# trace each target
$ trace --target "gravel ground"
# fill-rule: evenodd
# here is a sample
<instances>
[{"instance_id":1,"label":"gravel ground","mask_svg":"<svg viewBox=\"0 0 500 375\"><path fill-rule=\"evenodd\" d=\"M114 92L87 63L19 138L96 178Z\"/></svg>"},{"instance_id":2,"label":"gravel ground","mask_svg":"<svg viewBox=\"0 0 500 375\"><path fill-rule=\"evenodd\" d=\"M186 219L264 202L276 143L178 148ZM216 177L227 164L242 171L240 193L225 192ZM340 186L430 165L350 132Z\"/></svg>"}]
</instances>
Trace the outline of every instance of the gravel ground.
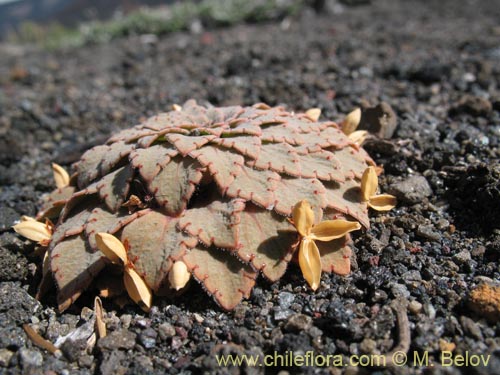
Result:
<instances>
[{"instance_id":1,"label":"gravel ground","mask_svg":"<svg viewBox=\"0 0 500 375\"><path fill-rule=\"evenodd\" d=\"M347 367L320 368L297 366L284 368L291 373L377 373L495 374L500 366L500 293L499 284L500 224L500 1L402 1L345 1L356 6L332 2L318 15L308 8L296 19L257 25L244 25L194 34L178 33L163 37L134 37L68 51L50 52L4 45L0 51L0 374L108 374L219 373L263 373L264 367L218 367L215 354L273 355L277 352L353 355L387 353L409 345L408 367L367 368ZM39 278L33 244L17 236L10 228L22 214L34 215L40 195L52 189L51 160L68 167L84 150L103 141L109 134L190 98L216 105L265 103L282 104L294 110L322 107L324 118L339 119L357 105L365 108L364 117L384 138L369 139L365 147L385 171L381 188L398 196L398 208L386 214L372 214L370 230L353 238L357 260L350 276L323 275L321 289L312 294L295 265L291 265L285 277L272 285L260 279L250 298L231 312L223 311L196 285L175 300L159 299L149 315L134 306L119 307L104 300L108 336L95 342L88 339L93 330L92 295L82 296L72 308L60 315L55 310L55 292L39 303L33 298ZM459 354L492 354L487 367L441 367L440 352L445 349ZM29 324L51 343L71 333L61 347L63 356L54 356L32 344L22 329L23 322ZM434 367L410 366L415 353L428 355ZM265 370L277 374L279 366Z\"/></svg>"}]
</instances>

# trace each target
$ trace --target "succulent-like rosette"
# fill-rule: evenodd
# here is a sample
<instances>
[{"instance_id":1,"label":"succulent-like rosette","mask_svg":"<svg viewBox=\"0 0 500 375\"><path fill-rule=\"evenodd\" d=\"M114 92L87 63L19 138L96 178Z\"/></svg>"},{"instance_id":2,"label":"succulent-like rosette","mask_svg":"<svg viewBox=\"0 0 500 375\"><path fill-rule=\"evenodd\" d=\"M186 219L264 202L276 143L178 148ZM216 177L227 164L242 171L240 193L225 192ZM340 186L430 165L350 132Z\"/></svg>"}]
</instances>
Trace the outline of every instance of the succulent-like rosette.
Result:
<instances>
[{"instance_id":1,"label":"succulent-like rosette","mask_svg":"<svg viewBox=\"0 0 500 375\"><path fill-rule=\"evenodd\" d=\"M94 281L120 272L115 263L120 263L123 277L136 280L125 285L130 296L138 302L149 290L154 294L162 294L167 290L183 290L191 274L224 309L232 309L250 293L259 274L271 281L280 280L297 250L300 265L309 284L316 289L321 272L348 273L350 251L348 230L369 226L368 205L374 202L361 189L362 174L374 163L358 143L345 135L335 122L318 120L320 112L316 109L303 113L291 113L282 108L259 104L249 107L236 106L219 108L200 106L190 100L185 105L150 118L143 123L114 135L104 144L88 150L74 166L70 179L58 166L54 168L58 188L45 198L38 219L36 240L42 240L47 247L50 269L58 288L59 308L64 311ZM339 226L328 221L340 217L352 223L336 237L330 233ZM119 257L103 245L103 237L121 252L124 245L126 257ZM307 214L293 212L297 202L308 201ZM55 224L48 232L40 225L50 218ZM140 285L144 293L131 290ZM113 272L100 272L108 266ZM140 303L147 307L149 300ZM318 251L322 258L317 262ZM319 223L322 216L326 223Z\"/></svg>"}]
</instances>

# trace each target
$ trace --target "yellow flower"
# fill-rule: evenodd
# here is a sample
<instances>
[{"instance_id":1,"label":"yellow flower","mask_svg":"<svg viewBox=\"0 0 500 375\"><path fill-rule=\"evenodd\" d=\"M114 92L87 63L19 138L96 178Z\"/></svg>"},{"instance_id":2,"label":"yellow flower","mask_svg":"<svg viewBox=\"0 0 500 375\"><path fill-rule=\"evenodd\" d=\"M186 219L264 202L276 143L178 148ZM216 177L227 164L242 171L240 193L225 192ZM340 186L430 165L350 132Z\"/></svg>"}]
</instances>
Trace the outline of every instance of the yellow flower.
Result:
<instances>
[{"instance_id":1,"label":"yellow flower","mask_svg":"<svg viewBox=\"0 0 500 375\"><path fill-rule=\"evenodd\" d=\"M329 220L314 224L314 213L308 201L304 199L295 205L292 215L293 222L301 238L298 257L300 267L304 277L312 289L315 290L319 287L321 275L321 264L320 253L315 241L331 241L343 237L349 232L360 229L361 225L357 222L352 222L344 220Z\"/></svg>"},{"instance_id":2,"label":"yellow flower","mask_svg":"<svg viewBox=\"0 0 500 375\"><path fill-rule=\"evenodd\" d=\"M113 263L123 265L124 269L123 279L126 290L132 300L140 306L143 310L148 311L150 310L152 302L152 291L141 276L137 273L129 261L126 249L123 243L116 237L108 233L98 233L96 236L96 241L98 249Z\"/></svg>"},{"instance_id":3,"label":"yellow flower","mask_svg":"<svg viewBox=\"0 0 500 375\"><path fill-rule=\"evenodd\" d=\"M367 202L368 206L378 211L387 211L395 207L397 202L395 197L393 195L385 194L376 194L378 189L378 179L375 167L371 166L364 171L361 182L361 192L363 201Z\"/></svg>"},{"instance_id":4,"label":"yellow flower","mask_svg":"<svg viewBox=\"0 0 500 375\"><path fill-rule=\"evenodd\" d=\"M48 220L44 223L40 222L33 218L26 216L21 217L21 222L13 226L14 231L22 236L27 238L33 241L37 241L41 246L48 246L52 237L53 227L52 223Z\"/></svg>"}]
</instances>

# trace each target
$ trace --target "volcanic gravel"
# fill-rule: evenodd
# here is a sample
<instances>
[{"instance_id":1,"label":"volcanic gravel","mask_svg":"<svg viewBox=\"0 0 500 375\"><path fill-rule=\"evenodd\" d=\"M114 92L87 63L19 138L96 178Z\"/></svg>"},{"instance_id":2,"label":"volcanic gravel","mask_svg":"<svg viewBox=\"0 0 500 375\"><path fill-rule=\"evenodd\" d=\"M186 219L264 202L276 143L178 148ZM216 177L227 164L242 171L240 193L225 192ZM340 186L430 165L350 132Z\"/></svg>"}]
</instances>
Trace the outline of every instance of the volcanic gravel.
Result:
<instances>
[{"instance_id":1,"label":"volcanic gravel","mask_svg":"<svg viewBox=\"0 0 500 375\"><path fill-rule=\"evenodd\" d=\"M277 22L155 37L132 36L105 44L54 52L9 45L0 46L0 374L55 374L278 373L280 367L218 367L215 354L262 355L287 352L350 355L368 353L387 353L397 347L405 327L410 330L409 352L428 353L435 367L390 367L380 369L291 367L283 369L291 373L409 373L422 374L496 373L500 367L499 279L500 229L500 155L500 1L415 1L329 1L318 15L308 7L298 17ZM109 135L190 98L219 106L260 102L285 105L290 111L322 107L322 118L339 120L356 106L363 107L365 126L388 138L371 137L365 147L385 171L381 179L382 190L398 196L398 207L387 213L371 213L371 230L353 235L356 261L349 277L323 274L321 287L314 294L303 279L298 266L291 264L284 278L272 285L260 278L250 297L231 312L222 311L194 282L185 294L172 300L158 298L148 315L132 304L121 308L109 301L104 301L108 336L93 343L92 293L81 297L67 312L56 313L55 291L39 302L33 298L40 278L39 260L33 253L34 245L15 234L10 228L21 215L35 215L39 197L53 188L50 161L68 167L88 148L104 141ZM455 346L454 353L492 354L488 367L450 368L440 367L440 349ZM34 345L21 328L27 322L46 339L59 345L63 355L55 356Z\"/></svg>"}]
</instances>

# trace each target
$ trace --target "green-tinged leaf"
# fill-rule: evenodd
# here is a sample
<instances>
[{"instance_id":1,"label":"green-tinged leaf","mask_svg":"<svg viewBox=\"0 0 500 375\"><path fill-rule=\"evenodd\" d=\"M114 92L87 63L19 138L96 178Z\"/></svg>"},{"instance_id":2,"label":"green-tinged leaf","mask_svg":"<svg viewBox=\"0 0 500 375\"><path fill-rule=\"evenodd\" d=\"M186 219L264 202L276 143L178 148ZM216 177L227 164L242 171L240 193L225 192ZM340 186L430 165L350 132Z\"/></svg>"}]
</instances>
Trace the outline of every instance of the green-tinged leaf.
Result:
<instances>
[{"instance_id":1,"label":"green-tinged leaf","mask_svg":"<svg viewBox=\"0 0 500 375\"><path fill-rule=\"evenodd\" d=\"M109 209L114 212L118 210L125 201L130 188L130 182L133 176L133 168L129 165L121 167L103 177L97 184L99 195Z\"/></svg>"},{"instance_id":2,"label":"green-tinged leaf","mask_svg":"<svg viewBox=\"0 0 500 375\"><path fill-rule=\"evenodd\" d=\"M248 166L263 170L266 170L270 169L279 173L283 173L294 176L301 176L301 169L299 159L297 154L293 147L285 143L269 143L261 145L261 150L258 158L247 162Z\"/></svg>"},{"instance_id":3,"label":"green-tinged leaf","mask_svg":"<svg viewBox=\"0 0 500 375\"><path fill-rule=\"evenodd\" d=\"M214 139L215 137L214 135L198 136L187 136L180 134L171 133L166 135L167 141L174 145L181 155L185 156L189 154L190 152L200 148L207 143Z\"/></svg>"},{"instance_id":4,"label":"green-tinged leaf","mask_svg":"<svg viewBox=\"0 0 500 375\"><path fill-rule=\"evenodd\" d=\"M305 199L309 202L315 211L326 206L326 199L325 194L326 190L319 180L302 178L304 179L282 178L279 183L278 187L274 193L276 198L274 210L280 214L290 216L292 213L293 208L298 201Z\"/></svg>"},{"instance_id":5,"label":"green-tinged leaf","mask_svg":"<svg viewBox=\"0 0 500 375\"><path fill-rule=\"evenodd\" d=\"M314 241L306 238L303 238L300 244L298 257L300 268L302 272L304 278L314 292L320 286L321 273L322 268L319 251Z\"/></svg>"},{"instance_id":6,"label":"green-tinged leaf","mask_svg":"<svg viewBox=\"0 0 500 375\"><path fill-rule=\"evenodd\" d=\"M51 267L58 289L58 293L57 298L60 311L63 311L72 304L89 285L93 279L105 265L105 261L100 252L95 252L88 247L83 235L78 235L67 239L61 242L50 251L50 259Z\"/></svg>"},{"instance_id":7,"label":"green-tinged leaf","mask_svg":"<svg viewBox=\"0 0 500 375\"><path fill-rule=\"evenodd\" d=\"M203 176L201 165L197 161L190 158L183 158L178 156L170 160L153 179L149 185L149 189L154 196L158 204L162 206L167 214L175 216L179 215L186 207L188 202L195 190L196 185L200 182Z\"/></svg>"},{"instance_id":8,"label":"green-tinged leaf","mask_svg":"<svg viewBox=\"0 0 500 375\"><path fill-rule=\"evenodd\" d=\"M238 257L244 261L252 264L255 269L261 271L265 277L271 281L276 281L285 273L288 263L292 256L293 248L297 241L298 237L294 227L289 222L286 218L275 213L255 206L247 203L246 210L242 212L239 227L239 239L240 245L237 251Z\"/></svg>"},{"instance_id":9,"label":"green-tinged leaf","mask_svg":"<svg viewBox=\"0 0 500 375\"><path fill-rule=\"evenodd\" d=\"M239 199L235 199L230 201L215 201L203 207L193 208L187 210L179 220L179 228L190 235L196 237L207 246L215 245L220 248L234 249L238 243L238 225L240 221L240 213L245 207L244 201Z\"/></svg>"},{"instance_id":10,"label":"green-tinged leaf","mask_svg":"<svg viewBox=\"0 0 500 375\"><path fill-rule=\"evenodd\" d=\"M325 272L332 272L341 275L346 275L350 273L350 268L351 264L350 259L352 252L351 248L349 245L349 235L329 242L316 242L320 253L322 269Z\"/></svg>"},{"instance_id":11,"label":"green-tinged leaf","mask_svg":"<svg viewBox=\"0 0 500 375\"><path fill-rule=\"evenodd\" d=\"M228 188L225 193L228 196L234 198L238 197L254 203L265 208L272 206L274 204L275 198L274 192L277 188L281 177L275 172L269 170L263 171L256 170L249 167L243 166L241 174L238 175Z\"/></svg>"},{"instance_id":12,"label":"green-tinged leaf","mask_svg":"<svg viewBox=\"0 0 500 375\"><path fill-rule=\"evenodd\" d=\"M235 176L241 174L244 163L244 158L240 155L218 147L204 147L202 148L191 152L190 155L198 160L200 164L207 168L210 174L213 175L215 181L221 190L221 191L225 191L234 180Z\"/></svg>"},{"instance_id":13,"label":"green-tinged leaf","mask_svg":"<svg viewBox=\"0 0 500 375\"><path fill-rule=\"evenodd\" d=\"M178 154L177 150L170 145L166 144L160 144L158 145L154 145L148 148L142 148L132 151L130 155L130 162L133 167L137 169L142 178L147 182L151 182L156 175L161 171L161 168L168 164L172 157L174 157Z\"/></svg>"},{"instance_id":14,"label":"green-tinged leaf","mask_svg":"<svg viewBox=\"0 0 500 375\"><path fill-rule=\"evenodd\" d=\"M240 302L243 297L248 298L254 285L258 273L249 266L244 264L239 260L228 252L213 247L205 248L198 246L187 252L183 259L189 269L196 278L224 309L231 310Z\"/></svg>"},{"instance_id":15,"label":"green-tinged leaf","mask_svg":"<svg viewBox=\"0 0 500 375\"><path fill-rule=\"evenodd\" d=\"M158 289L164 281L174 261L180 258L186 250L186 248L195 246L197 242L195 238L190 238L177 229L178 219L170 217L154 211L151 211L146 214L134 220L124 227L121 237L121 241L128 244L128 253L129 261L133 263L135 269L141 277L143 277L149 287L154 290Z\"/></svg>"}]
</instances>

